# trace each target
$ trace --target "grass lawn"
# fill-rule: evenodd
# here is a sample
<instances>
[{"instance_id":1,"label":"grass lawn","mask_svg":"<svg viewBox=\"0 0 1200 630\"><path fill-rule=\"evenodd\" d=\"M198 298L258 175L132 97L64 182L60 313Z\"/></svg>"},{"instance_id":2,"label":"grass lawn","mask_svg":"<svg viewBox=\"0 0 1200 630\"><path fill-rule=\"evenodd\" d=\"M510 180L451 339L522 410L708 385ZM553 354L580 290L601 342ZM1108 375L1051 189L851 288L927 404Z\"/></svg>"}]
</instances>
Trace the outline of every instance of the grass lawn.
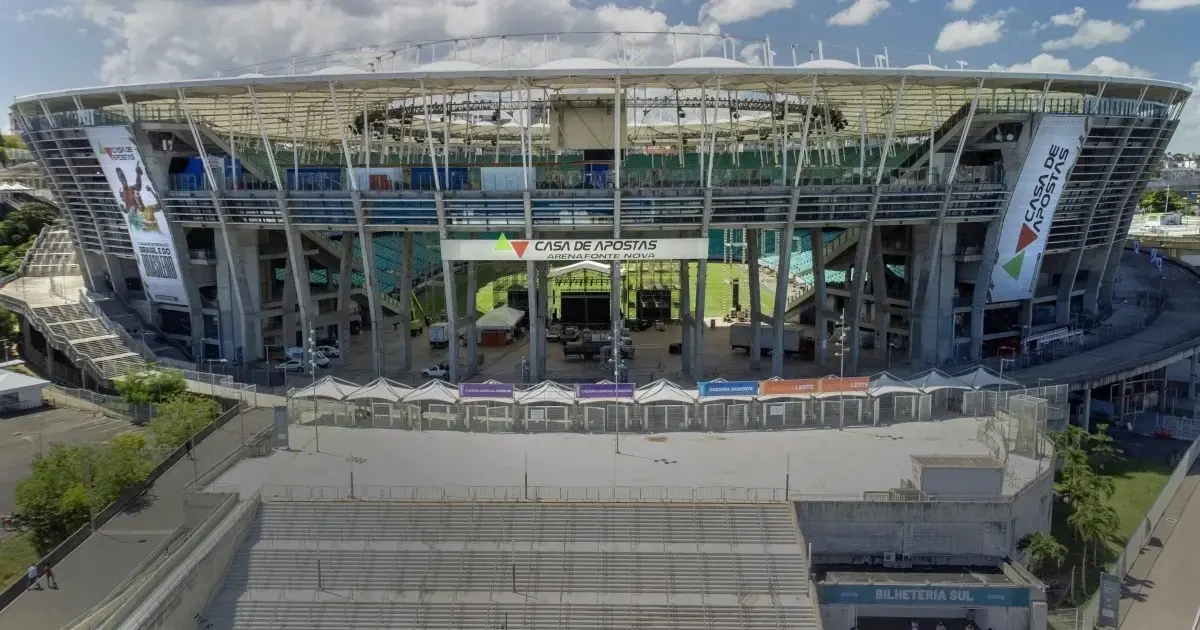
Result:
<instances>
[{"instance_id":1,"label":"grass lawn","mask_svg":"<svg viewBox=\"0 0 1200 630\"><path fill-rule=\"evenodd\" d=\"M749 299L748 271L747 266L735 263L709 262L706 282L705 317L721 318L733 309L732 280L739 280L740 303L744 311ZM485 312L506 301L508 287L526 286L525 273L510 266L480 264L478 273L480 286L477 296L477 307L480 312ZM624 268L629 289L671 287L678 283L678 263L671 262L656 266L631 264ZM552 280L552 292L556 296L563 291L608 291L609 280L606 274L586 271ZM445 298L440 284L422 293L420 298L431 317L444 310ZM773 308L774 296L774 283L764 283L761 293L762 310L769 314ZM695 308L698 263L691 263L690 277L691 283L690 302ZM466 278L458 278L456 283L458 304L465 304L466 290ZM550 310L560 310L559 300L555 299ZM674 298L678 299L677 289Z\"/></svg>"},{"instance_id":2,"label":"grass lawn","mask_svg":"<svg viewBox=\"0 0 1200 630\"><path fill-rule=\"evenodd\" d=\"M27 534L14 534L0 541L0 585L6 586L14 581L19 576L24 575L28 567L37 562L39 557Z\"/></svg>"},{"instance_id":3,"label":"grass lawn","mask_svg":"<svg viewBox=\"0 0 1200 630\"><path fill-rule=\"evenodd\" d=\"M1092 559L1093 549L1088 549L1086 580L1081 582L1079 569L1082 559L1082 545L1076 540L1074 532L1067 523L1067 512L1056 505L1052 525L1052 535L1068 548L1067 556L1061 572L1047 581L1057 585L1060 592L1066 589L1074 575L1073 596L1066 592L1055 596L1064 600L1062 606L1081 605L1098 589L1099 577L1105 567L1112 564L1119 555L1128 539L1156 499L1172 472L1170 468L1160 464L1129 458L1117 465L1105 475L1113 479L1116 490L1107 502L1116 512L1120 520L1120 525L1099 548L1099 563ZM1052 599L1050 603L1057 603L1057 599Z\"/></svg>"}]
</instances>

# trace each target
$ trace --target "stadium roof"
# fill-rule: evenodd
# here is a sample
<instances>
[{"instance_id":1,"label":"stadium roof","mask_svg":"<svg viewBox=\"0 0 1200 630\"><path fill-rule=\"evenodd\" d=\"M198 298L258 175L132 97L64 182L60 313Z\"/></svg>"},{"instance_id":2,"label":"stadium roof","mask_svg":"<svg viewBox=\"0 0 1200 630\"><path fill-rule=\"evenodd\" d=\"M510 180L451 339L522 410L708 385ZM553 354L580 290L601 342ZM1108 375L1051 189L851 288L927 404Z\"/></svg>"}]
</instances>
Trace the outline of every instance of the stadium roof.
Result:
<instances>
[{"instance_id":1,"label":"stadium roof","mask_svg":"<svg viewBox=\"0 0 1200 630\"><path fill-rule=\"evenodd\" d=\"M443 97L485 99L491 95L528 90L534 99L571 92L610 93L618 76L624 89L697 91L703 87L729 92L788 95L804 99L815 92L818 102L844 109L849 126L841 133L857 135L863 114L868 120L868 133L881 133L894 108L897 112L897 133L928 131L930 107L935 101L943 117L969 101L982 80L986 98L1036 99L1045 93L1052 99L1079 99L1097 95L1103 85L1103 97L1135 100L1142 96L1149 102L1169 104L1185 100L1192 91L1186 85L1153 79L1080 75L937 69L929 67L888 68L789 66L733 66L725 64L696 67L596 67L604 64L576 64L565 66L513 69L441 69L454 66L446 63L424 71L362 72L349 67L327 68L320 75L250 76L85 88L35 94L16 99L17 106L44 102L52 112L161 103L165 112L180 113L175 106L182 89L191 112L215 129L258 136L257 109L270 136L284 138L295 132L305 138L339 139L346 124L364 110L398 102L421 103L424 95L430 94L430 116L437 122ZM896 100L902 79L906 88L897 109ZM30 115L40 114L40 106L21 108ZM725 120L721 127L750 123ZM503 101L512 108L511 94Z\"/></svg>"}]
</instances>

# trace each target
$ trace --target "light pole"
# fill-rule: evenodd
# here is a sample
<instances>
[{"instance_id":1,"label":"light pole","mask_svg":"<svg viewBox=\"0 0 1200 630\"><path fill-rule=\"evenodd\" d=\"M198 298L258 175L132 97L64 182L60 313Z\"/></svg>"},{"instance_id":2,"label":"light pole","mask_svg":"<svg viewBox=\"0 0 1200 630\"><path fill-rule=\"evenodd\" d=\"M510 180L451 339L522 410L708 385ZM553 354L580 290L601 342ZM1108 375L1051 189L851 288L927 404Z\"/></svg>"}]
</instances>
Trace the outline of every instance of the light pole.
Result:
<instances>
[{"instance_id":1,"label":"light pole","mask_svg":"<svg viewBox=\"0 0 1200 630\"><path fill-rule=\"evenodd\" d=\"M310 369L311 379L311 385L315 388L315 378L317 366L316 357L316 346L315 329L310 327L308 338L308 361ZM318 400L314 392L311 392L314 404L314 425L316 452L320 452L319 431Z\"/></svg>"}]
</instances>

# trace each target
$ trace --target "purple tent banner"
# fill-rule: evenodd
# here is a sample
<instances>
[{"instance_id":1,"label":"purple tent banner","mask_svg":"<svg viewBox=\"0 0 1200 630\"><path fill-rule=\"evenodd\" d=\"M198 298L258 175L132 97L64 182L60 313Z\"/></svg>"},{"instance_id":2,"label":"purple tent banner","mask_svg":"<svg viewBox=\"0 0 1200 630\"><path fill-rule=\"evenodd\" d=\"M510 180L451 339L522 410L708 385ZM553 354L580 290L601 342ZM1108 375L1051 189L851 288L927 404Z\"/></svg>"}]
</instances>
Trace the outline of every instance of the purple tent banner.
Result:
<instances>
[{"instance_id":1,"label":"purple tent banner","mask_svg":"<svg viewBox=\"0 0 1200 630\"><path fill-rule=\"evenodd\" d=\"M576 397L580 399L611 398L633 398L635 389L635 385L631 383L624 383L620 384L578 384L576 387Z\"/></svg>"},{"instance_id":2,"label":"purple tent banner","mask_svg":"<svg viewBox=\"0 0 1200 630\"><path fill-rule=\"evenodd\" d=\"M514 386L511 384L495 383L461 383L459 386L459 394L461 398L512 398L514 394Z\"/></svg>"}]
</instances>

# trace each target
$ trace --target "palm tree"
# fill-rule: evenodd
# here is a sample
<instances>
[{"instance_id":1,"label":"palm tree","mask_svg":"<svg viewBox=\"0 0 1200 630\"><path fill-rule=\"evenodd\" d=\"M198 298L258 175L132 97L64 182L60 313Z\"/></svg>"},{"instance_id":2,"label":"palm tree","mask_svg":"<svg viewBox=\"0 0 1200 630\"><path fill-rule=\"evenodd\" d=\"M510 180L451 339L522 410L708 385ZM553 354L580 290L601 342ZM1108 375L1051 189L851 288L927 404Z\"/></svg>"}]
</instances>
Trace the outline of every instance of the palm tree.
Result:
<instances>
[{"instance_id":1,"label":"palm tree","mask_svg":"<svg viewBox=\"0 0 1200 630\"><path fill-rule=\"evenodd\" d=\"M1040 577L1047 572L1061 567L1066 558L1066 547L1050 535L1042 532L1036 532L1023 537L1017 544L1017 550L1022 551L1027 551L1029 555L1029 567L1032 572Z\"/></svg>"},{"instance_id":2,"label":"palm tree","mask_svg":"<svg viewBox=\"0 0 1200 630\"><path fill-rule=\"evenodd\" d=\"M1093 547L1093 566L1098 562L1098 544L1108 538L1110 534L1119 528L1120 520L1114 508L1093 498L1074 504L1072 513L1068 518L1068 523L1073 529L1083 544L1081 564L1083 565L1081 584L1086 593L1087 553L1087 546L1090 542Z\"/></svg>"}]
</instances>

